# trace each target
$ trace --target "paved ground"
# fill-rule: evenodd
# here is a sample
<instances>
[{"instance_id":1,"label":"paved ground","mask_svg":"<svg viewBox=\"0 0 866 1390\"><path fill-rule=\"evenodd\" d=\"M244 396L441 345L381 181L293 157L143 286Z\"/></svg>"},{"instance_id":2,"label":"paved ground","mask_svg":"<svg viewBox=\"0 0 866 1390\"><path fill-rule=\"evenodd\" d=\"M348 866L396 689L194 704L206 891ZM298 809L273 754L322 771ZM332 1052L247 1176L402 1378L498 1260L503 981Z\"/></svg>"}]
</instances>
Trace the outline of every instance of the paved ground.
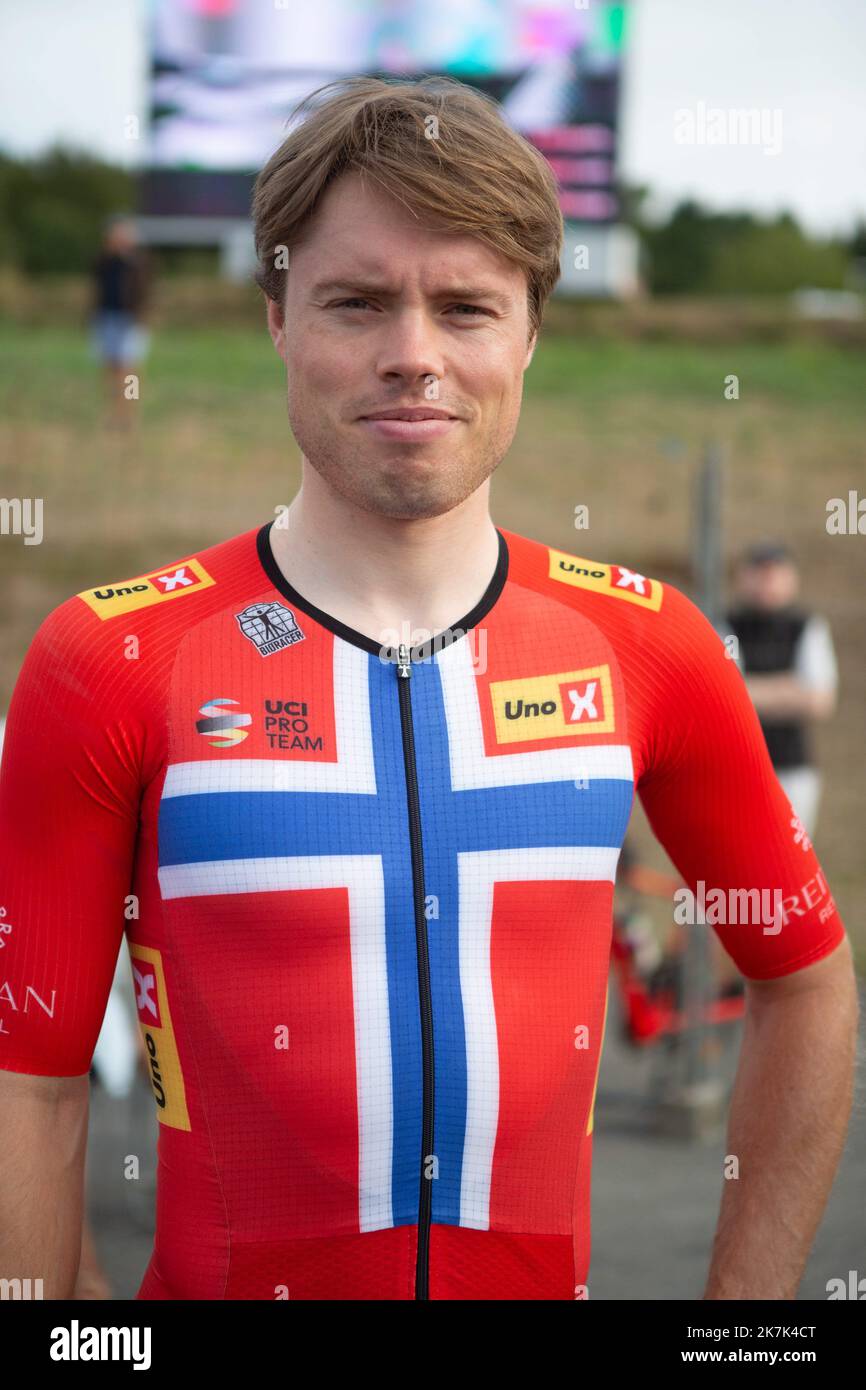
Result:
<instances>
[{"instance_id":1,"label":"paved ground","mask_svg":"<svg viewBox=\"0 0 866 1390\"><path fill-rule=\"evenodd\" d=\"M701 1297L717 1217L726 1147L722 1137L710 1143L687 1144L653 1135L647 1095L652 1057L642 1053L636 1056L621 1044L614 1027L605 1045L599 1089L593 1180L593 1253L590 1276L590 1298L623 1300L692 1299ZM826 1281L854 1269L866 1273L866 1103L860 1083L840 1170L799 1291L799 1299L826 1299ZM740 1034L732 1039L722 1070L732 1082Z\"/></svg>"},{"instance_id":2,"label":"paved ground","mask_svg":"<svg viewBox=\"0 0 866 1390\"><path fill-rule=\"evenodd\" d=\"M648 1100L654 1057L629 1051L619 1039L613 1002L600 1077L596 1116L593 1191L593 1251L589 1296L597 1300L699 1299L702 1290L721 1189L724 1142L686 1143L655 1136L651 1128L652 1108ZM130 1101L111 1100L97 1085L93 1088L88 1186L96 1239L117 1298L126 1299L135 1295L151 1249L157 1121L144 1080ZM856 1270L866 1275L866 1101L861 1088L855 1104L845 1155L800 1291L800 1299L826 1299L826 1280ZM124 1162L128 1154L141 1155L141 1176L136 1182L123 1179ZM732 1076L738 1038L733 1038L723 1068Z\"/></svg>"}]
</instances>

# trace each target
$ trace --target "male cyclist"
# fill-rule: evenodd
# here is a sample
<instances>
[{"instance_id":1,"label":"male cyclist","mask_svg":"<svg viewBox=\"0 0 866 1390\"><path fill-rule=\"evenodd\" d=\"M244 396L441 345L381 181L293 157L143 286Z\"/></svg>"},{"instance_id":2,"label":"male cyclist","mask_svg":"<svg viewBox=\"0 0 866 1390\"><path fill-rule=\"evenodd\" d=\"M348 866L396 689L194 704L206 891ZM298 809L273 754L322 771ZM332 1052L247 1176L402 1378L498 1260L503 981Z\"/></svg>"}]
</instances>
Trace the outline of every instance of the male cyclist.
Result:
<instances>
[{"instance_id":1,"label":"male cyclist","mask_svg":"<svg viewBox=\"0 0 866 1390\"><path fill-rule=\"evenodd\" d=\"M488 100L455 82L349 79L323 93L257 180L254 215L270 334L286 368L288 419L303 456L302 488L279 519L150 571L73 595L45 619L26 657L9 716L0 788L0 878L8 922L0 997L0 1092L8 1141L0 1152L0 1275L42 1274L48 1296L64 1295L75 1276L87 1071L123 932L126 936L161 1127L156 1246L138 1296L144 1299L573 1299L587 1292L593 1106L604 1024L614 876L635 793L686 883L774 899L773 911L713 924L749 982L749 1012L729 1134L742 1176L726 1187L706 1297L793 1298L833 1178L849 1110L856 1002L847 938L814 852L798 841L741 675L708 622L680 591L621 563L583 558L496 527L489 513L489 480L511 444L545 301L558 278L563 227L551 171Z\"/></svg>"}]
</instances>

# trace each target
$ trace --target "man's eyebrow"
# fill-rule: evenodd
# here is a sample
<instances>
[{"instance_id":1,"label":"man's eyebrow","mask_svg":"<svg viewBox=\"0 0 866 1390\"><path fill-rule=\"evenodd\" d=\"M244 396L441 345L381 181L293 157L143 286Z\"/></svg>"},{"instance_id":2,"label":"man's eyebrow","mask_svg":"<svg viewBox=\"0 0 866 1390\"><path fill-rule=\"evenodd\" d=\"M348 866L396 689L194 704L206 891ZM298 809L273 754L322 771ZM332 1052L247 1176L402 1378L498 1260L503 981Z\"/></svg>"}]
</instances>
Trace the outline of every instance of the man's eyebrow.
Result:
<instances>
[{"instance_id":1,"label":"man's eyebrow","mask_svg":"<svg viewBox=\"0 0 866 1390\"><path fill-rule=\"evenodd\" d=\"M360 280L333 280L318 282L312 287L311 294L315 297L337 292L352 294L362 294L394 296L395 291L384 282ZM484 286L457 286L443 288L433 297L437 299L458 301L484 299L489 301L504 309L511 307L511 297L490 287Z\"/></svg>"}]
</instances>

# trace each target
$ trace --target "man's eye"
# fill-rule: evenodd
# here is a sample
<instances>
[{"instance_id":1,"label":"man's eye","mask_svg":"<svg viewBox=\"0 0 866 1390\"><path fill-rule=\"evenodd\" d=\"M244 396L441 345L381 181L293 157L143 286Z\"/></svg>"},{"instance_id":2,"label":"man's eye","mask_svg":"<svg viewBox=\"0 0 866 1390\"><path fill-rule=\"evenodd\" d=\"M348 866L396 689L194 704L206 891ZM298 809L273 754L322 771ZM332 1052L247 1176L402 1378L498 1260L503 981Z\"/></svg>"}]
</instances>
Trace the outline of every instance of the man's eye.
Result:
<instances>
[{"instance_id":1,"label":"man's eye","mask_svg":"<svg viewBox=\"0 0 866 1390\"><path fill-rule=\"evenodd\" d=\"M452 305L448 312L453 312L457 310L469 310L469 316L485 315L489 312L480 306L464 303ZM348 298L335 302L333 307L337 308L344 307L369 306L370 302L362 297L357 296Z\"/></svg>"}]
</instances>

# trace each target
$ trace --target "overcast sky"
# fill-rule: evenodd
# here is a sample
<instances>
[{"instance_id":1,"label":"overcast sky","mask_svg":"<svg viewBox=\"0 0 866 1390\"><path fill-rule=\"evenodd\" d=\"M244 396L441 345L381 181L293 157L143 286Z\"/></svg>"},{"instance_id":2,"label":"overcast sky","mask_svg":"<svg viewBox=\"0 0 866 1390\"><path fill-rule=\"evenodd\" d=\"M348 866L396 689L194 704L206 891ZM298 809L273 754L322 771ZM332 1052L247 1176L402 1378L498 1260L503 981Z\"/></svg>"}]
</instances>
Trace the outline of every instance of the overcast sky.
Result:
<instances>
[{"instance_id":1,"label":"overcast sky","mask_svg":"<svg viewBox=\"0 0 866 1390\"><path fill-rule=\"evenodd\" d=\"M815 231L845 230L866 207L866 0L633 0L624 95L620 167L625 178L653 186L661 208L687 193L714 207L740 206L767 213L787 206ZM59 138L128 165L139 162L141 147L124 136L129 115L145 116L147 87L146 0L0 0L0 148L13 153L34 153ZM754 145L699 143L702 106L708 120L713 108L764 111L765 133ZM694 144L676 139L676 130L687 131L685 111L696 121Z\"/></svg>"}]
</instances>

